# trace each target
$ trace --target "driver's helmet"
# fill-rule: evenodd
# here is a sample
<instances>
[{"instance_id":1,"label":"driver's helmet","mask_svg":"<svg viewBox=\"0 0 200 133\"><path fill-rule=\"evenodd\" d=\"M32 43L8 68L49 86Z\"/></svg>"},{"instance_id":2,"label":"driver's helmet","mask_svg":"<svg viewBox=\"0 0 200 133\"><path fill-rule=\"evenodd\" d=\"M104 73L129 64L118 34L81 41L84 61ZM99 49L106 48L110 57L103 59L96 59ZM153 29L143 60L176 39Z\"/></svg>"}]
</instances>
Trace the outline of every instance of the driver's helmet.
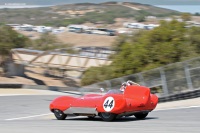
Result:
<instances>
[{"instance_id":1,"label":"driver's helmet","mask_svg":"<svg viewBox=\"0 0 200 133\"><path fill-rule=\"evenodd\" d=\"M120 88L120 92L121 90L123 92L125 89L127 85L126 86L126 82L122 83L122 84Z\"/></svg>"},{"instance_id":2,"label":"driver's helmet","mask_svg":"<svg viewBox=\"0 0 200 133\"><path fill-rule=\"evenodd\" d=\"M120 86L120 91L124 91L126 88L126 86L135 85L140 86L140 85L130 80L129 80L126 82L122 83L121 88Z\"/></svg>"},{"instance_id":3,"label":"driver's helmet","mask_svg":"<svg viewBox=\"0 0 200 133\"><path fill-rule=\"evenodd\" d=\"M125 83L127 83L127 86L134 85L136 83L130 80L129 80Z\"/></svg>"},{"instance_id":4,"label":"driver's helmet","mask_svg":"<svg viewBox=\"0 0 200 133\"><path fill-rule=\"evenodd\" d=\"M132 85L140 86L141 85L130 80L127 81L127 86Z\"/></svg>"}]
</instances>

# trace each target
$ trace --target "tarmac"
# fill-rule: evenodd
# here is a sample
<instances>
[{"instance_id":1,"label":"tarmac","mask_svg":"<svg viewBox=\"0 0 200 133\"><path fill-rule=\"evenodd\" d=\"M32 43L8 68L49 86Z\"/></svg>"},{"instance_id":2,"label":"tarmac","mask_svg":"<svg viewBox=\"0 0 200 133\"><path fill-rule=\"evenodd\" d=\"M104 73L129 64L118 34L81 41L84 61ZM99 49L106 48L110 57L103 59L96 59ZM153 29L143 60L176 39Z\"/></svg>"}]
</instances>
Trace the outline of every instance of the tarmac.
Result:
<instances>
[{"instance_id":1,"label":"tarmac","mask_svg":"<svg viewBox=\"0 0 200 133\"><path fill-rule=\"evenodd\" d=\"M164 103L159 103L157 107L154 111L150 112L145 120L138 120L133 116L129 117L125 117L116 120L112 122L105 122L97 116L92 120L85 117L68 117L62 121L56 120L55 116L50 112L49 107L49 103L55 98L61 95L65 95L78 96L73 94L72 92L68 92L64 93L52 91L44 90L18 89L0 89L0 132L5 133L37 133L42 132L55 133L64 133L68 132L79 133L101 133L105 132L112 133L134 133L132 132L144 133L199 133L200 129L199 123L200 119L199 115L200 109L200 98L191 99Z\"/></svg>"},{"instance_id":2,"label":"tarmac","mask_svg":"<svg viewBox=\"0 0 200 133\"><path fill-rule=\"evenodd\" d=\"M27 89L0 89L0 96L4 96L19 95L61 95L64 93L60 92L50 91L45 90L41 90Z\"/></svg>"}]
</instances>

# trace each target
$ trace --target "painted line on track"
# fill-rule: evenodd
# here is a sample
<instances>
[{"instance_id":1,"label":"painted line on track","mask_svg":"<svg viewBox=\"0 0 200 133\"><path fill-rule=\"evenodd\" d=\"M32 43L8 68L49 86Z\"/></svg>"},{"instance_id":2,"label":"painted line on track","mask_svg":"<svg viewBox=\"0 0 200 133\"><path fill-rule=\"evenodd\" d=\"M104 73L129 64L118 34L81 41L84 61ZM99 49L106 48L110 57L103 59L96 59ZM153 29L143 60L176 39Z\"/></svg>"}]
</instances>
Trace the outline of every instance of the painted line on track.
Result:
<instances>
[{"instance_id":1,"label":"painted line on track","mask_svg":"<svg viewBox=\"0 0 200 133\"><path fill-rule=\"evenodd\" d=\"M3 96L1 97L6 96L18 96L25 95L29 95L27 94L0 94L0 96Z\"/></svg>"},{"instance_id":2,"label":"painted line on track","mask_svg":"<svg viewBox=\"0 0 200 133\"><path fill-rule=\"evenodd\" d=\"M45 114L34 115L30 116L22 117L15 118L5 119L7 121L17 120L24 119L32 118L44 116L51 115L54 113L47 113Z\"/></svg>"},{"instance_id":3,"label":"painted line on track","mask_svg":"<svg viewBox=\"0 0 200 133\"><path fill-rule=\"evenodd\" d=\"M196 105L198 106L192 106L178 107L171 108L161 109L157 109L153 111L163 111L172 110L185 109L196 108L200 108L200 105Z\"/></svg>"}]
</instances>

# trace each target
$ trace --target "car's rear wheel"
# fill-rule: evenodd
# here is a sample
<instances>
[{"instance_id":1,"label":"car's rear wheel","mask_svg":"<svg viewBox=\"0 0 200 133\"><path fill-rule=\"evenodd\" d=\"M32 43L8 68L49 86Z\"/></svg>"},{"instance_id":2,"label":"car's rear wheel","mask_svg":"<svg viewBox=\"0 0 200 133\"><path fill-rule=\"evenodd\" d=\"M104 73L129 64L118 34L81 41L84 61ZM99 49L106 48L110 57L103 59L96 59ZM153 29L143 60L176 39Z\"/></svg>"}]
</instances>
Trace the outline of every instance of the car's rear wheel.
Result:
<instances>
[{"instance_id":1,"label":"car's rear wheel","mask_svg":"<svg viewBox=\"0 0 200 133\"><path fill-rule=\"evenodd\" d=\"M64 120L67 116L67 115L63 113L63 111L56 109L53 111L55 116L58 120Z\"/></svg>"},{"instance_id":2,"label":"car's rear wheel","mask_svg":"<svg viewBox=\"0 0 200 133\"><path fill-rule=\"evenodd\" d=\"M137 119L142 119L147 118L145 117L149 114L147 113L138 113L134 115Z\"/></svg>"},{"instance_id":3,"label":"car's rear wheel","mask_svg":"<svg viewBox=\"0 0 200 133\"><path fill-rule=\"evenodd\" d=\"M112 113L107 112L103 112L98 115L105 121L113 121L115 119L117 115Z\"/></svg>"}]
</instances>

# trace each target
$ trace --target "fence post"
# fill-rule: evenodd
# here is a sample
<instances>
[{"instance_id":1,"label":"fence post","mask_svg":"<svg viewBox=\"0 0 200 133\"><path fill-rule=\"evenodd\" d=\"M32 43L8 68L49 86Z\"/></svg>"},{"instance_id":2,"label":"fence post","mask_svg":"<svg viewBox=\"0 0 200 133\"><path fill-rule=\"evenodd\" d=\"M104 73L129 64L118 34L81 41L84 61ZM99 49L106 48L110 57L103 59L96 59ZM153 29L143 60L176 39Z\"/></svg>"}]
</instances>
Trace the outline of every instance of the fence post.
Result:
<instances>
[{"instance_id":1,"label":"fence post","mask_svg":"<svg viewBox=\"0 0 200 133\"><path fill-rule=\"evenodd\" d=\"M142 74L143 73L138 73L138 76L140 81L143 86L145 86L144 78Z\"/></svg>"},{"instance_id":2,"label":"fence post","mask_svg":"<svg viewBox=\"0 0 200 133\"><path fill-rule=\"evenodd\" d=\"M193 89L192 80L191 80L189 67L187 62L183 62L184 66L185 74L188 88L191 90Z\"/></svg>"},{"instance_id":3,"label":"fence post","mask_svg":"<svg viewBox=\"0 0 200 133\"><path fill-rule=\"evenodd\" d=\"M162 87L164 94L164 95L168 95L169 94L167 86L165 73L163 69L164 68L160 68L161 79L162 83Z\"/></svg>"},{"instance_id":4,"label":"fence post","mask_svg":"<svg viewBox=\"0 0 200 133\"><path fill-rule=\"evenodd\" d=\"M106 83L109 89L110 90L112 86L111 85L110 80L105 80L104 82Z\"/></svg>"}]
</instances>

